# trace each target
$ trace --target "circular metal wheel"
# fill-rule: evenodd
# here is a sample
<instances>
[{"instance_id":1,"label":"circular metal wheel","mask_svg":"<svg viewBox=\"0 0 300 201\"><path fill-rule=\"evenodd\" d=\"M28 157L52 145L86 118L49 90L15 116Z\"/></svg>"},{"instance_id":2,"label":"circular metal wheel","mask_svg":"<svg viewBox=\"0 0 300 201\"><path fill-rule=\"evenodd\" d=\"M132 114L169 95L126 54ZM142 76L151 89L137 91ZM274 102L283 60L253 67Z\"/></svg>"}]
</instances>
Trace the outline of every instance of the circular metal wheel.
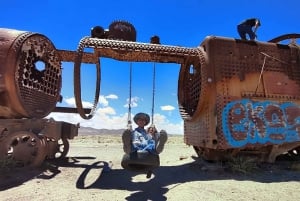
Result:
<instances>
[{"instance_id":1,"label":"circular metal wheel","mask_svg":"<svg viewBox=\"0 0 300 201\"><path fill-rule=\"evenodd\" d=\"M46 156L46 147L42 140L35 134L30 132L24 131L17 131L19 132L12 133L7 136L1 144L0 151L0 158L9 160L10 159L14 160L18 165L19 166L32 166L36 167L41 165L44 160Z\"/></svg>"},{"instance_id":2,"label":"circular metal wheel","mask_svg":"<svg viewBox=\"0 0 300 201\"><path fill-rule=\"evenodd\" d=\"M136 31L134 26L130 23L125 21L122 21L118 20L120 21L115 21L110 24L109 29L109 33L108 37L109 39L118 40L132 41L135 42L136 40Z\"/></svg>"},{"instance_id":3,"label":"circular metal wheel","mask_svg":"<svg viewBox=\"0 0 300 201\"><path fill-rule=\"evenodd\" d=\"M67 138L61 138L63 139L59 139L57 142L57 151L55 155L55 158L60 159L66 157L67 154L69 150L69 143Z\"/></svg>"}]
</instances>

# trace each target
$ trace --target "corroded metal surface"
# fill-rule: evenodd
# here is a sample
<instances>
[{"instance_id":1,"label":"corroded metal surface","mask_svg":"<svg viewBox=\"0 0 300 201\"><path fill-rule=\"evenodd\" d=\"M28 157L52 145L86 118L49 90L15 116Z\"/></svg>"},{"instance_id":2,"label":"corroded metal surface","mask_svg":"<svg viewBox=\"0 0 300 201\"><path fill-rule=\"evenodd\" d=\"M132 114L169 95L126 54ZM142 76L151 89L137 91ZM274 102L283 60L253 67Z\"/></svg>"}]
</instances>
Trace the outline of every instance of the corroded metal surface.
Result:
<instances>
[{"instance_id":1,"label":"corroded metal surface","mask_svg":"<svg viewBox=\"0 0 300 201\"><path fill-rule=\"evenodd\" d=\"M14 160L18 166L38 166L47 158L54 158L57 154L64 157L68 151L68 139L71 139L78 134L78 126L64 122L57 122L53 120L42 119L55 110L57 102L61 100L60 92L62 79L61 74L61 57L57 50L49 39L43 35L36 33L1 28L0 31L0 161L7 160Z\"/></svg>"},{"instance_id":2,"label":"corroded metal surface","mask_svg":"<svg viewBox=\"0 0 300 201\"><path fill-rule=\"evenodd\" d=\"M251 153L259 156L259 160L273 162L277 156L288 151L300 146L300 139L299 124L297 120L300 116L300 48L295 45L279 45L272 43L268 43L249 41L244 41L220 37L207 37L201 45L205 51L200 66L188 62L181 70L179 78L178 97L182 115L185 120L184 129L185 140L187 144L194 146L198 154L210 160L225 158L240 152ZM194 68L196 73L192 72Z\"/></svg>"},{"instance_id":3,"label":"corroded metal surface","mask_svg":"<svg viewBox=\"0 0 300 201\"><path fill-rule=\"evenodd\" d=\"M31 132L27 131L17 131L19 132L10 133L4 140L0 142L0 160L2 160L6 158L12 158L19 163L23 163L21 164L25 166L31 165L29 166L40 166L46 157L46 148L45 144L42 139L41 139L35 134Z\"/></svg>"},{"instance_id":4,"label":"corroded metal surface","mask_svg":"<svg viewBox=\"0 0 300 201\"><path fill-rule=\"evenodd\" d=\"M77 51L65 50L57 50L58 55L59 55L62 60L62 61L67 62L74 62L77 56ZM84 63L96 64L98 60L98 57L94 56L96 55L92 53L84 53L82 57L81 62Z\"/></svg>"},{"instance_id":5,"label":"corroded metal surface","mask_svg":"<svg viewBox=\"0 0 300 201\"><path fill-rule=\"evenodd\" d=\"M78 135L78 125L74 125L66 122L58 122L51 119L0 119L0 160L15 160L20 167L25 166L38 166L47 158L58 158L65 157L69 149L68 139L72 139Z\"/></svg>"},{"instance_id":6,"label":"corroded metal surface","mask_svg":"<svg viewBox=\"0 0 300 201\"><path fill-rule=\"evenodd\" d=\"M123 61L148 62L153 61L158 62L179 63L183 62L188 57L195 57L198 53L197 49L193 48L187 48L172 46L168 46L156 44L151 44L141 43L126 41L120 41L85 37L79 41L79 43L76 56L74 62L74 91L76 106L81 117L85 119L89 119L93 117L96 107L98 100L100 88L100 63L97 59L96 64L97 73L96 88L94 102L91 112L87 116L83 109L81 97L81 93L80 66L82 62L82 58L86 57L84 50L86 48L94 48L94 58L105 57Z\"/></svg>"},{"instance_id":7,"label":"corroded metal surface","mask_svg":"<svg viewBox=\"0 0 300 201\"><path fill-rule=\"evenodd\" d=\"M84 56L84 47L94 48L93 56L98 57L106 57L122 61L145 62L177 63L181 64L178 86L178 98L180 112L184 122L184 134L186 143L193 146L199 155L211 160L224 159L240 152L249 153L258 153L260 160L272 162L279 155L300 145L300 138L297 130L298 124L291 119L298 117L300 80L299 55L299 48L294 45L279 45L272 43L245 41L219 37L207 37L199 47L191 48L154 44L121 41L84 37L80 42L78 54ZM75 63L80 61L75 59Z\"/></svg>"},{"instance_id":8,"label":"corroded metal surface","mask_svg":"<svg viewBox=\"0 0 300 201\"><path fill-rule=\"evenodd\" d=\"M81 63L92 63L96 64L99 57L103 57L110 58L122 61L149 62L174 63L184 63L185 60L190 57L198 57L198 52L196 48L191 48L174 46L166 45L153 44L143 43L124 41L120 41L104 39L100 39L85 37L81 40L80 44L84 44L83 47L90 47L95 48L93 53L83 52ZM62 60L62 61L73 62L75 61L78 53L77 51L61 50L57 50Z\"/></svg>"},{"instance_id":9,"label":"corroded metal surface","mask_svg":"<svg viewBox=\"0 0 300 201\"><path fill-rule=\"evenodd\" d=\"M61 74L61 61L74 62L74 94L78 113L85 119L91 118L96 109L100 92L100 57L112 58L120 61L174 63L181 64L178 82L178 101L180 113L184 121L184 135L185 143L193 146L198 155L210 160L223 160L239 154L249 154L258 156L259 160L273 162L278 155L287 152L292 153L300 147L299 121L300 111L300 50L294 39L291 44L279 44L280 40L297 38L300 34L289 34L278 37L267 42L245 41L229 38L209 36L197 47L192 48L167 45L135 42L135 31L132 26L116 22L111 25L109 33L101 29L95 29L97 38L85 37L81 39L77 51L57 50L48 38L40 34L4 29L0 29L0 89L1 95L0 116L5 119L0 119L0 158L12 157L33 165L41 163L44 157L52 158L65 156L69 148L67 139L71 139L78 134L78 126L64 122L40 119L52 111L74 112L75 108L55 108L55 104L60 100ZM91 63L96 65L96 86L94 104L93 109L87 110L82 108L80 78L80 63ZM40 69L35 65L39 61L45 63L45 69ZM85 48L90 48L93 52L85 52ZM122 32L123 24L127 31ZM32 120L28 118L34 117L38 119ZM30 144L33 148L26 148Z\"/></svg>"},{"instance_id":10,"label":"corroded metal surface","mask_svg":"<svg viewBox=\"0 0 300 201\"><path fill-rule=\"evenodd\" d=\"M122 61L149 62L151 61L155 62L168 63L183 63L187 57L197 57L198 53L196 48L191 48L175 46L167 45L153 44L136 42L112 40L91 38L89 37L85 37L79 42L85 47L92 47L97 57L105 57L114 59Z\"/></svg>"},{"instance_id":11,"label":"corroded metal surface","mask_svg":"<svg viewBox=\"0 0 300 201\"><path fill-rule=\"evenodd\" d=\"M7 29L0 29L0 84L2 94L0 98L1 103L0 108L0 116L3 118L20 118L25 117L34 118L32 117L41 118L47 116L53 109L60 98L61 82L61 61L52 42L43 35L29 32L25 32ZM37 65L41 63L41 67Z\"/></svg>"},{"instance_id":12,"label":"corroded metal surface","mask_svg":"<svg viewBox=\"0 0 300 201\"><path fill-rule=\"evenodd\" d=\"M193 145L198 154L210 160L224 159L238 153L256 153L260 160L272 162L279 155L300 145L300 140L297 122L291 119L298 117L300 96L299 92L300 84L299 47L294 45L281 45L270 43L237 40L229 38L217 37L207 37L199 47L192 48L111 40L86 37L80 41L81 48L79 52L84 56L84 47L94 48L94 57L105 57L123 61L146 62L179 63L181 67L178 84L178 98L180 112L184 122L184 129L185 143Z\"/></svg>"}]
</instances>

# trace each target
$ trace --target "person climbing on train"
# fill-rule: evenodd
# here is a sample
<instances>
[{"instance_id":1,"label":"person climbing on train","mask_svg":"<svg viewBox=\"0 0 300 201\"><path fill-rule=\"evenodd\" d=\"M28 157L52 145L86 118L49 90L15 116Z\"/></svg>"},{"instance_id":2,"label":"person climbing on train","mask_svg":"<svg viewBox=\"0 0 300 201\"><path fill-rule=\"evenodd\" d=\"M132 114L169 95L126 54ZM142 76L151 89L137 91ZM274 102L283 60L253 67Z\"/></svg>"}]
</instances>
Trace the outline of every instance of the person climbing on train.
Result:
<instances>
[{"instance_id":1,"label":"person climbing on train","mask_svg":"<svg viewBox=\"0 0 300 201\"><path fill-rule=\"evenodd\" d=\"M237 26L237 30L242 40L247 40L247 36L246 35L247 33L250 39L250 40L254 40L258 38L257 37L256 32L259 26L261 26L261 23L259 19L257 18L251 18L243 21L239 24Z\"/></svg>"},{"instance_id":2,"label":"person climbing on train","mask_svg":"<svg viewBox=\"0 0 300 201\"><path fill-rule=\"evenodd\" d=\"M158 134L152 136L151 134L146 132L145 126L149 124L150 120L150 118L148 114L144 113L139 113L134 116L134 121L137 125L137 128L136 128L132 131L128 129L124 131L123 135L122 136L123 145L123 149L126 154L129 154L133 152L142 151L148 151L149 153L156 154L160 154L163 150L168 137L166 131L161 129L160 133L156 133Z\"/></svg>"}]
</instances>

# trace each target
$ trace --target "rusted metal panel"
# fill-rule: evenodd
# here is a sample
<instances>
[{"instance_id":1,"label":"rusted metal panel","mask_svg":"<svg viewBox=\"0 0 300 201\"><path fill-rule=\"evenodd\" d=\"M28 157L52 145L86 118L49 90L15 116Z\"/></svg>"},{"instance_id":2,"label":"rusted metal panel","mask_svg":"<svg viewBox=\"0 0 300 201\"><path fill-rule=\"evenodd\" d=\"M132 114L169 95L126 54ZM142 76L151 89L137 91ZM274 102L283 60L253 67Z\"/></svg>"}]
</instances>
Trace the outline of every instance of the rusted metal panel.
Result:
<instances>
[{"instance_id":1,"label":"rusted metal panel","mask_svg":"<svg viewBox=\"0 0 300 201\"><path fill-rule=\"evenodd\" d=\"M300 116L300 87L300 74L299 47L290 45L280 45L273 43L269 43L253 41L243 41L231 38L217 37L207 37L201 44L204 61L198 69L201 73L195 74L188 71L190 64L183 65L179 77L178 96L184 121L185 142L199 148L216 150L249 149L253 150L272 145L292 144L289 148L300 142L299 124L297 120ZM278 149L275 155L288 150Z\"/></svg>"},{"instance_id":2,"label":"rusted metal panel","mask_svg":"<svg viewBox=\"0 0 300 201\"><path fill-rule=\"evenodd\" d=\"M64 122L58 122L51 119L44 119L50 112L55 111L57 102L61 100L60 92L62 83L61 70L61 56L48 38L41 34L24 31L0 28L0 160L14 160L19 164L25 166L39 166L47 158L56 158L66 156L69 146L67 139L71 139L78 135L78 129L79 125L75 125ZM64 142L60 143L61 139Z\"/></svg>"},{"instance_id":3,"label":"rusted metal panel","mask_svg":"<svg viewBox=\"0 0 300 201\"><path fill-rule=\"evenodd\" d=\"M61 59L61 61L66 62L75 62L76 56L77 58L77 53L76 51L64 50L57 50L57 53ZM83 63L87 63L96 64L98 59L98 57L96 57L94 53L92 53L84 52L81 61Z\"/></svg>"},{"instance_id":4,"label":"rusted metal panel","mask_svg":"<svg viewBox=\"0 0 300 201\"><path fill-rule=\"evenodd\" d=\"M41 118L47 116L53 109L60 98L61 82L61 62L51 41L43 35L34 33L7 29L0 29L0 39L1 43L0 54L0 74L1 94L0 98L1 102L0 107L0 116L3 118L11 118L34 117Z\"/></svg>"},{"instance_id":5,"label":"rusted metal panel","mask_svg":"<svg viewBox=\"0 0 300 201\"><path fill-rule=\"evenodd\" d=\"M52 119L0 119L0 160L11 159L15 160L23 166L39 166L47 158L60 158L65 157L69 150L68 139L72 139L78 135L78 130L79 126L65 122L59 122ZM61 139L63 143L60 143Z\"/></svg>"}]
</instances>

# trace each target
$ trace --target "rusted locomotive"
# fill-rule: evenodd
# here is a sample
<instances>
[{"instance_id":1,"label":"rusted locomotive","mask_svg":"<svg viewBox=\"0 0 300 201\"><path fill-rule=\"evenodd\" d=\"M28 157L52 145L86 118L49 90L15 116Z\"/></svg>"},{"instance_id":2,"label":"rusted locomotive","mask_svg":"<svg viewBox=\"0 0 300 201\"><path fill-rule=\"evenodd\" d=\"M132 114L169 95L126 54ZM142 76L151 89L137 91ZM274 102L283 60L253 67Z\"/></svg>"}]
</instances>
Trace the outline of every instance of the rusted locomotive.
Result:
<instances>
[{"instance_id":1,"label":"rusted locomotive","mask_svg":"<svg viewBox=\"0 0 300 201\"><path fill-rule=\"evenodd\" d=\"M60 93L62 80L61 71L61 58L51 41L46 37L40 34L30 32L7 29L0 29L0 161L12 160L21 166L38 166L47 158L60 158L66 156L69 149L68 139L72 139L78 133L78 125L74 125L66 122L60 122L45 118L49 113L60 109L55 107L57 103L62 98Z\"/></svg>"},{"instance_id":2,"label":"rusted locomotive","mask_svg":"<svg viewBox=\"0 0 300 201\"><path fill-rule=\"evenodd\" d=\"M299 120L300 110L299 106L300 96L300 47L295 43L283 45L277 43L284 39L299 37L299 34L286 34L269 42L251 41L245 41L236 39L210 36L205 39L198 48L199 58L188 58L182 66L180 71L178 89L178 102L184 122L184 138L186 143L193 146L198 155L208 160L226 160L231 157L239 155L248 155L256 158L260 161L269 162L274 162L277 156L288 152L299 156L300 148L300 141Z\"/></svg>"},{"instance_id":3,"label":"rusted locomotive","mask_svg":"<svg viewBox=\"0 0 300 201\"><path fill-rule=\"evenodd\" d=\"M92 33L92 37L87 36L80 40L77 51L56 49L49 39L40 34L6 29L0 29L0 87L1 91L0 116L0 160L9 156L28 164L39 165L46 157L53 158L58 154L63 158L68 150L68 140L77 135L78 126L65 122L59 122L49 119L43 119L51 112L78 112L82 118L88 119L92 117L97 105L100 88L100 68L99 57L105 57L121 61L144 62L176 63L181 65L178 82L178 100L180 113L184 121L184 140L186 144L193 146L198 155L208 160L225 160L233 156L244 154L253 155L261 161L274 162L277 156L287 152L299 155L300 143L299 123L300 109L300 48L296 43L284 44L278 44L283 40L291 38L299 38L300 34L290 34L284 35L268 42L256 41L246 41L237 39L214 36L209 36L197 47L190 48L154 43L146 43L136 42L136 33L134 28L130 23L116 22L110 26L109 32L98 26ZM80 88L80 69L81 63L88 63L95 64L97 68L97 76L94 106L87 116L88 110L82 108ZM77 108L60 108L56 107L57 102L61 100L61 61L74 62L74 92ZM39 61L43 62L46 66L39 70L35 64ZM85 52L84 48L92 48L94 51Z\"/></svg>"}]
</instances>

